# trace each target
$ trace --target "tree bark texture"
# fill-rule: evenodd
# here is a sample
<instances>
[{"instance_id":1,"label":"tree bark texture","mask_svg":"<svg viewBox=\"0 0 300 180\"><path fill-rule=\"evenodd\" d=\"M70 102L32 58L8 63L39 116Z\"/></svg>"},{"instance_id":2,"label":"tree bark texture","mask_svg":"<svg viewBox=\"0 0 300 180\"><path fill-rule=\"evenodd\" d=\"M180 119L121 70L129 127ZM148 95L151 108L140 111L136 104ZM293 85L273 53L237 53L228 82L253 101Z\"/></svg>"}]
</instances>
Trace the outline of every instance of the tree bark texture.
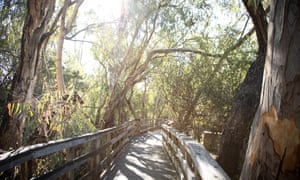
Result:
<instances>
[{"instance_id":1,"label":"tree bark texture","mask_svg":"<svg viewBox=\"0 0 300 180\"><path fill-rule=\"evenodd\" d=\"M244 158L246 152L248 139L250 131L250 127L259 103L263 73L263 71L265 60L265 56L261 56L251 65L243 82L240 87L239 91L235 100L232 106L232 109L229 117L225 125L223 133L221 140L220 147L219 156L217 160L223 168L228 174L232 179L238 179L240 173L242 169Z\"/></svg>"},{"instance_id":2,"label":"tree bark texture","mask_svg":"<svg viewBox=\"0 0 300 180\"><path fill-rule=\"evenodd\" d=\"M258 108L252 125L249 139L247 152L240 179L300 179L300 149L299 151L300 140L300 63L299 59L300 55L300 2L297 0L271 0L271 11L270 22L268 32L268 45L265 65L260 104Z\"/></svg>"},{"instance_id":3,"label":"tree bark texture","mask_svg":"<svg viewBox=\"0 0 300 180\"><path fill-rule=\"evenodd\" d=\"M20 61L19 68L14 77L11 91L10 95L8 99L11 104L21 104L21 107L32 102L32 98L40 65L40 51L45 41L50 34L46 32L48 27L49 22L53 14L55 7L55 0L27 0L27 6L28 10L26 19L24 24L23 31L22 40ZM8 109L6 117L1 124L0 148L8 150L11 147L15 148L21 145L22 136L25 120L28 116L26 109L19 113L11 114Z\"/></svg>"},{"instance_id":4,"label":"tree bark texture","mask_svg":"<svg viewBox=\"0 0 300 180\"><path fill-rule=\"evenodd\" d=\"M261 4L258 5L257 9L249 4L247 0L242 0L251 18L254 25L258 43L258 56L255 62L252 63L243 82L240 87L239 91L234 101L230 115L226 122L221 140L218 159L217 160L224 169L232 179L238 179L242 168L247 147L248 137L249 139L250 128L258 106L259 104L262 80L263 78L263 71L265 62L265 58L267 43L267 26L266 13Z\"/></svg>"},{"instance_id":5,"label":"tree bark texture","mask_svg":"<svg viewBox=\"0 0 300 180\"><path fill-rule=\"evenodd\" d=\"M112 91L111 96L110 96L108 101L109 101L108 105L106 108L103 119L104 119L104 127L102 128L109 128L115 125L116 120L115 118L115 114L117 109L122 102L126 97L126 95L129 90L129 89L133 87L133 84L130 83L127 85L122 89L120 90L116 85Z\"/></svg>"}]
</instances>

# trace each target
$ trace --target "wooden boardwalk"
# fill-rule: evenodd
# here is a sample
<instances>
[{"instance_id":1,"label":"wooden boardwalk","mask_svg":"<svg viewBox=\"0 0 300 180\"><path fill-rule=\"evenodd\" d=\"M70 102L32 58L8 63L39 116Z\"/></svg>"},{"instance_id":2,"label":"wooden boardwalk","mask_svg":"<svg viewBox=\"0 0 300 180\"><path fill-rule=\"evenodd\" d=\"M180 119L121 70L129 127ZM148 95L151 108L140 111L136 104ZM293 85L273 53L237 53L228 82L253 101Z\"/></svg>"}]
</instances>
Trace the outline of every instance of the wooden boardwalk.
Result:
<instances>
[{"instance_id":1,"label":"wooden boardwalk","mask_svg":"<svg viewBox=\"0 0 300 180\"><path fill-rule=\"evenodd\" d=\"M141 136L133 138L130 142L128 146L123 151L110 170L107 175L104 179L107 180L145 180L143 179L152 180L167 180L171 179L174 180L178 179L175 169L172 164L167 154L163 149L162 144L162 137L161 132L162 131L158 130L153 132L149 132Z\"/></svg>"}]
</instances>

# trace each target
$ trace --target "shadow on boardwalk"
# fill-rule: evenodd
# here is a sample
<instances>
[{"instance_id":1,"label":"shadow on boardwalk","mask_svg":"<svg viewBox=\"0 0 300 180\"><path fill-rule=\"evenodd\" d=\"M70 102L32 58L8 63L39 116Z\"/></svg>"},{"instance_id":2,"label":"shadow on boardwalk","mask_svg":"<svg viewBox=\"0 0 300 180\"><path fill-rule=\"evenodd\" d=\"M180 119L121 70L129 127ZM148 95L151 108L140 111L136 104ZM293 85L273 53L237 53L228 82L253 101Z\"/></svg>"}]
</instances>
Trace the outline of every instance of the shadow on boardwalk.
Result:
<instances>
[{"instance_id":1,"label":"shadow on boardwalk","mask_svg":"<svg viewBox=\"0 0 300 180\"><path fill-rule=\"evenodd\" d=\"M149 132L141 136L132 139L128 146L124 150L113 166L110 171L105 178L105 180L140 180L149 179L162 180L166 180L170 179L174 180L178 179L176 172L168 156L162 148L162 136L160 131L156 131L152 132Z\"/></svg>"}]
</instances>

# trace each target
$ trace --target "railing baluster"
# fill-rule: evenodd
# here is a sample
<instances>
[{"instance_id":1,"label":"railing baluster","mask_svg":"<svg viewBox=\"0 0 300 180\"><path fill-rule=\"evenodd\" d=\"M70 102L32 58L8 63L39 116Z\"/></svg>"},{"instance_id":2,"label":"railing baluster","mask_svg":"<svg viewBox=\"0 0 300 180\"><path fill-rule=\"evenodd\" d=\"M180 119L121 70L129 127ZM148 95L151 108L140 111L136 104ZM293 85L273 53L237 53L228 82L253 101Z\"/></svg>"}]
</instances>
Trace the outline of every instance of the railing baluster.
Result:
<instances>
[{"instance_id":1,"label":"railing baluster","mask_svg":"<svg viewBox=\"0 0 300 180\"><path fill-rule=\"evenodd\" d=\"M31 178L33 174L32 164L32 160L28 160L30 161L24 162L25 163L21 164L20 169L21 167L21 178L22 180L26 180Z\"/></svg>"},{"instance_id":2,"label":"railing baluster","mask_svg":"<svg viewBox=\"0 0 300 180\"><path fill-rule=\"evenodd\" d=\"M73 160L75 151L74 148L70 147L71 148L67 148L66 151L66 162L68 162L72 160ZM74 179L74 172L75 171L71 170L67 173L67 178L70 179Z\"/></svg>"}]
</instances>

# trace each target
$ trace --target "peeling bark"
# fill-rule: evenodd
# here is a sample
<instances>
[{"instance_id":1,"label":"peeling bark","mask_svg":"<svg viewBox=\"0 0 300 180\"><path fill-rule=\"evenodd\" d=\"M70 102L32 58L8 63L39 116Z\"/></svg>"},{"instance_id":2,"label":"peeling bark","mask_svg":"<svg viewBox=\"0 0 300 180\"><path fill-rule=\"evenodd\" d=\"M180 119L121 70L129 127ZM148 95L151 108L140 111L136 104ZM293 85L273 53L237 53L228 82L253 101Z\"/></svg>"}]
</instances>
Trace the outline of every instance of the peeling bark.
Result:
<instances>
[{"instance_id":1,"label":"peeling bark","mask_svg":"<svg viewBox=\"0 0 300 180\"><path fill-rule=\"evenodd\" d=\"M270 22L268 32L268 44L266 61L265 65L260 104L255 116L251 129L246 157L240 179L300 179L300 161L299 157L300 151L299 149L300 145L299 139L300 119L299 103L300 91L300 63L299 59L300 55L300 2L297 0L288 0L284 1L274 0L271 3L271 11Z\"/></svg>"},{"instance_id":2,"label":"peeling bark","mask_svg":"<svg viewBox=\"0 0 300 180\"><path fill-rule=\"evenodd\" d=\"M273 106L270 106L270 111L263 114L262 118L264 125L268 130L268 135L270 139L271 139L273 144L273 148L278 156L280 157L282 162L282 167L281 165L280 169L282 172L292 171L296 168L297 158L297 152L298 146L300 143L300 131L296 126L295 121L292 119L279 119L276 110Z\"/></svg>"}]
</instances>

